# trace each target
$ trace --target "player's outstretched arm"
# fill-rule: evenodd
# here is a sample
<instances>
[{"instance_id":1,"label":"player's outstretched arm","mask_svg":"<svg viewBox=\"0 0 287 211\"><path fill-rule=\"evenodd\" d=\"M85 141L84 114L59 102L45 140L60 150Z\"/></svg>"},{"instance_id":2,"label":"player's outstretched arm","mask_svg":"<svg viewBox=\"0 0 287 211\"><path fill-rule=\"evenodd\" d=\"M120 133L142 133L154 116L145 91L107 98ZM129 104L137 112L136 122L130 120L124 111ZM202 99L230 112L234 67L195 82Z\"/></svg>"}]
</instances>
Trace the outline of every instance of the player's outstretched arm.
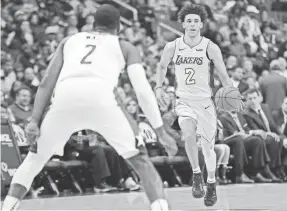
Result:
<instances>
[{"instance_id":1,"label":"player's outstretched arm","mask_svg":"<svg viewBox=\"0 0 287 211\"><path fill-rule=\"evenodd\" d=\"M167 70L167 68L170 63L171 62L174 55L175 49L175 41L174 41L166 44L163 51L159 65L156 76L156 89L162 87L164 81L166 76Z\"/></svg>"},{"instance_id":2,"label":"player's outstretched arm","mask_svg":"<svg viewBox=\"0 0 287 211\"><path fill-rule=\"evenodd\" d=\"M123 51L124 56L126 60L128 76L132 84L137 96L137 98L142 109L147 118L156 132L158 136L159 140L166 150L169 155L175 155L178 149L175 141L168 135L164 129L162 120L155 96L150 85L147 80L145 71L141 63L142 63L140 55L137 49L131 44L127 42L122 42L121 44Z\"/></svg>"},{"instance_id":3,"label":"player's outstretched arm","mask_svg":"<svg viewBox=\"0 0 287 211\"><path fill-rule=\"evenodd\" d=\"M211 41L210 40L208 47L207 52L210 59L213 63L214 65L223 87L229 86L233 86L233 84L229 76L228 75L225 64L224 63L221 51L218 45L217 45Z\"/></svg>"},{"instance_id":4,"label":"player's outstretched arm","mask_svg":"<svg viewBox=\"0 0 287 211\"><path fill-rule=\"evenodd\" d=\"M49 64L45 74L38 88L35 99L31 122L32 121L36 123L39 124L41 120L47 106L50 101L56 84L63 64L63 48L66 41L66 39L64 39L59 45L56 50Z\"/></svg>"},{"instance_id":5,"label":"player's outstretched arm","mask_svg":"<svg viewBox=\"0 0 287 211\"><path fill-rule=\"evenodd\" d=\"M125 41L121 41L122 50L126 61L127 67L127 72L130 80L136 93L139 103L143 111L154 128L161 127L163 124L159 109L156 100L155 96L147 79L145 71L142 65L141 57L139 51L131 44Z\"/></svg>"}]
</instances>

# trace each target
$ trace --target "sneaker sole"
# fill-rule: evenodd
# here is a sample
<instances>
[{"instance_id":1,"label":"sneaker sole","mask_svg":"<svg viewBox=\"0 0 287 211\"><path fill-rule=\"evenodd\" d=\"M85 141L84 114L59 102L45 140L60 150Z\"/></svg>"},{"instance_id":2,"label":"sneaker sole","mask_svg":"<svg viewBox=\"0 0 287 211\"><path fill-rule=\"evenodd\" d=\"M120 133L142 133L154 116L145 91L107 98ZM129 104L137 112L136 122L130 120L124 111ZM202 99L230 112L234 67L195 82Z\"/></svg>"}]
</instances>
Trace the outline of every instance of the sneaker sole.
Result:
<instances>
[{"instance_id":1,"label":"sneaker sole","mask_svg":"<svg viewBox=\"0 0 287 211\"><path fill-rule=\"evenodd\" d=\"M206 207L210 207L215 205L217 201L217 197L216 200L212 203L214 204L207 204L205 200L204 199L204 203Z\"/></svg>"},{"instance_id":2,"label":"sneaker sole","mask_svg":"<svg viewBox=\"0 0 287 211\"><path fill-rule=\"evenodd\" d=\"M203 191L201 195L198 195L193 192L192 193L193 197L199 199L199 198L203 198L205 195L205 191Z\"/></svg>"}]
</instances>

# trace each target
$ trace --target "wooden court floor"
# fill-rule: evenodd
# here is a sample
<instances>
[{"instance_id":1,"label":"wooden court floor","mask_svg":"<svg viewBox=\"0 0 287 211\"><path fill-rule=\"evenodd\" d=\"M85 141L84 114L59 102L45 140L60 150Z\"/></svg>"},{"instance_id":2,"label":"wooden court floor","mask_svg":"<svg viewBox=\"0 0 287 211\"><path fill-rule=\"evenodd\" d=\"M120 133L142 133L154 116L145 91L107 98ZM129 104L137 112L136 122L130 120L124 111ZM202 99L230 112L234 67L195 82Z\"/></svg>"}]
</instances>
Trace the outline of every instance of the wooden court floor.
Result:
<instances>
[{"instance_id":1,"label":"wooden court floor","mask_svg":"<svg viewBox=\"0 0 287 211\"><path fill-rule=\"evenodd\" d=\"M215 206L211 208L206 208L203 203L203 199L194 199L191 194L191 188L189 187L174 188L166 189L172 210L251 210L264 210L287 211L287 183L283 184L265 184L243 185L238 185L218 186L218 192L219 200ZM145 210L149 209L147 200L143 192L134 192L130 193L124 193L104 194L64 197L34 199L24 200L19 208L22 210Z\"/></svg>"}]
</instances>

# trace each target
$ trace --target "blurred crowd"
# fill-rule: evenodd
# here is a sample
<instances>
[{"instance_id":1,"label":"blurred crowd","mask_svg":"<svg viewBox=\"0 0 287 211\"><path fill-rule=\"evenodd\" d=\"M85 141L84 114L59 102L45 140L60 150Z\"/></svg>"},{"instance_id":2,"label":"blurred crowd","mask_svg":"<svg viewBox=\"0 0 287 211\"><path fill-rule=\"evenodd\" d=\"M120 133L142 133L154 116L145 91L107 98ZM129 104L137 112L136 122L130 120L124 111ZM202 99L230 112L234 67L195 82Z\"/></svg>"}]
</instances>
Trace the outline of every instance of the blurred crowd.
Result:
<instances>
[{"instance_id":1,"label":"blurred crowd","mask_svg":"<svg viewBox=\"0 0 287 211\"><path fill-rule=\"evenodd\" d=\"M103 3L110 3L118 6L122 16L131 21L131 25L122 24L119 36L133 43L140 51L148 80L153 88L155 87L155 75L162 51L167 41L174 40L177 36L172 32L164 30L159 33L157 29L158 23L167 20L181 28L177 20L177 12L185 5L196 3L201 4L207 9L208 19L201 33L220 46L228 72L234 83L245 98L247 107L244 113L218 113L218 133L216 149L218 161L218 181L223 184L230 183L230 178L239 183L244 182L279 182L287 180L286 175L287 159L286 161L287 136L286 132L287 108L287 25L270 17L267 0L240 0L236 1L228 0L129 0L121 1L137 8L139 18L134 20L131 12L111 1L102 0L4 0L0 3L2 7L1 23L1 118L8 118L14 123L24 128L32 114L34 97L48 64L59 42L65 37L82 31L89 32L93 31L94 18L93 13L97 10L97 6ZM82 131L72 136L71 141L67 144L66 155L79 159L85 160L92 164L92 172L95 189L112 190L111 186L122 187L132 190L138 190L139 186L131 173L129 165L105 142L104 138L89 131ZM124 106L138 124L149 147L150 156L161 156L166 154L162 148L157 142L157 136L145 118L138 104L135 93L129 80L127 73L123 71L120 77L117 93ZM172 111L175 103L174 70L171 63L168 69L167 77L164 83L168 101L167 107L160 107L166 129L177 142L179 146L178 156L186 157L180 133L170 128L174 115ZM215 73L214 78L214 92L221 87L220 81ZM228 178L229 166L233 166L233 177ZM261 116L260 112L253 112L253 108L260 109L264 111L265 115Z\"/></svg>"}]
</instances>

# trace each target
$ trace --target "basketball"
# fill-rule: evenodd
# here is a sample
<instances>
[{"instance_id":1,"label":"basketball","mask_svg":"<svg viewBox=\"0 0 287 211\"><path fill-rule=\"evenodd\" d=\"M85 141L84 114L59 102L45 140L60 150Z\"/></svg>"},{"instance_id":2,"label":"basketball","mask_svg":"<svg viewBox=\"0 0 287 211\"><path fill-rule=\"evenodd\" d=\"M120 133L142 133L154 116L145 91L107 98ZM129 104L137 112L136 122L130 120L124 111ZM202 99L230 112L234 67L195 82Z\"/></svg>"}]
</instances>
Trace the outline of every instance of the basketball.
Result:
<instances>
[{"instance_id":1,"label":"basketball","mask_svg":"<svg viewBox=\"0 0 287 211\"><path fill-rule=\"evenodd\" d=\"M227 112L232 111L238 111L240 110L242 106L242 102L241 100L242 98L240 93L237 88L233 87L221 87L217 92L214 99L215 105L218 110L222 110Z\"/></svg>"}]
</instances>

